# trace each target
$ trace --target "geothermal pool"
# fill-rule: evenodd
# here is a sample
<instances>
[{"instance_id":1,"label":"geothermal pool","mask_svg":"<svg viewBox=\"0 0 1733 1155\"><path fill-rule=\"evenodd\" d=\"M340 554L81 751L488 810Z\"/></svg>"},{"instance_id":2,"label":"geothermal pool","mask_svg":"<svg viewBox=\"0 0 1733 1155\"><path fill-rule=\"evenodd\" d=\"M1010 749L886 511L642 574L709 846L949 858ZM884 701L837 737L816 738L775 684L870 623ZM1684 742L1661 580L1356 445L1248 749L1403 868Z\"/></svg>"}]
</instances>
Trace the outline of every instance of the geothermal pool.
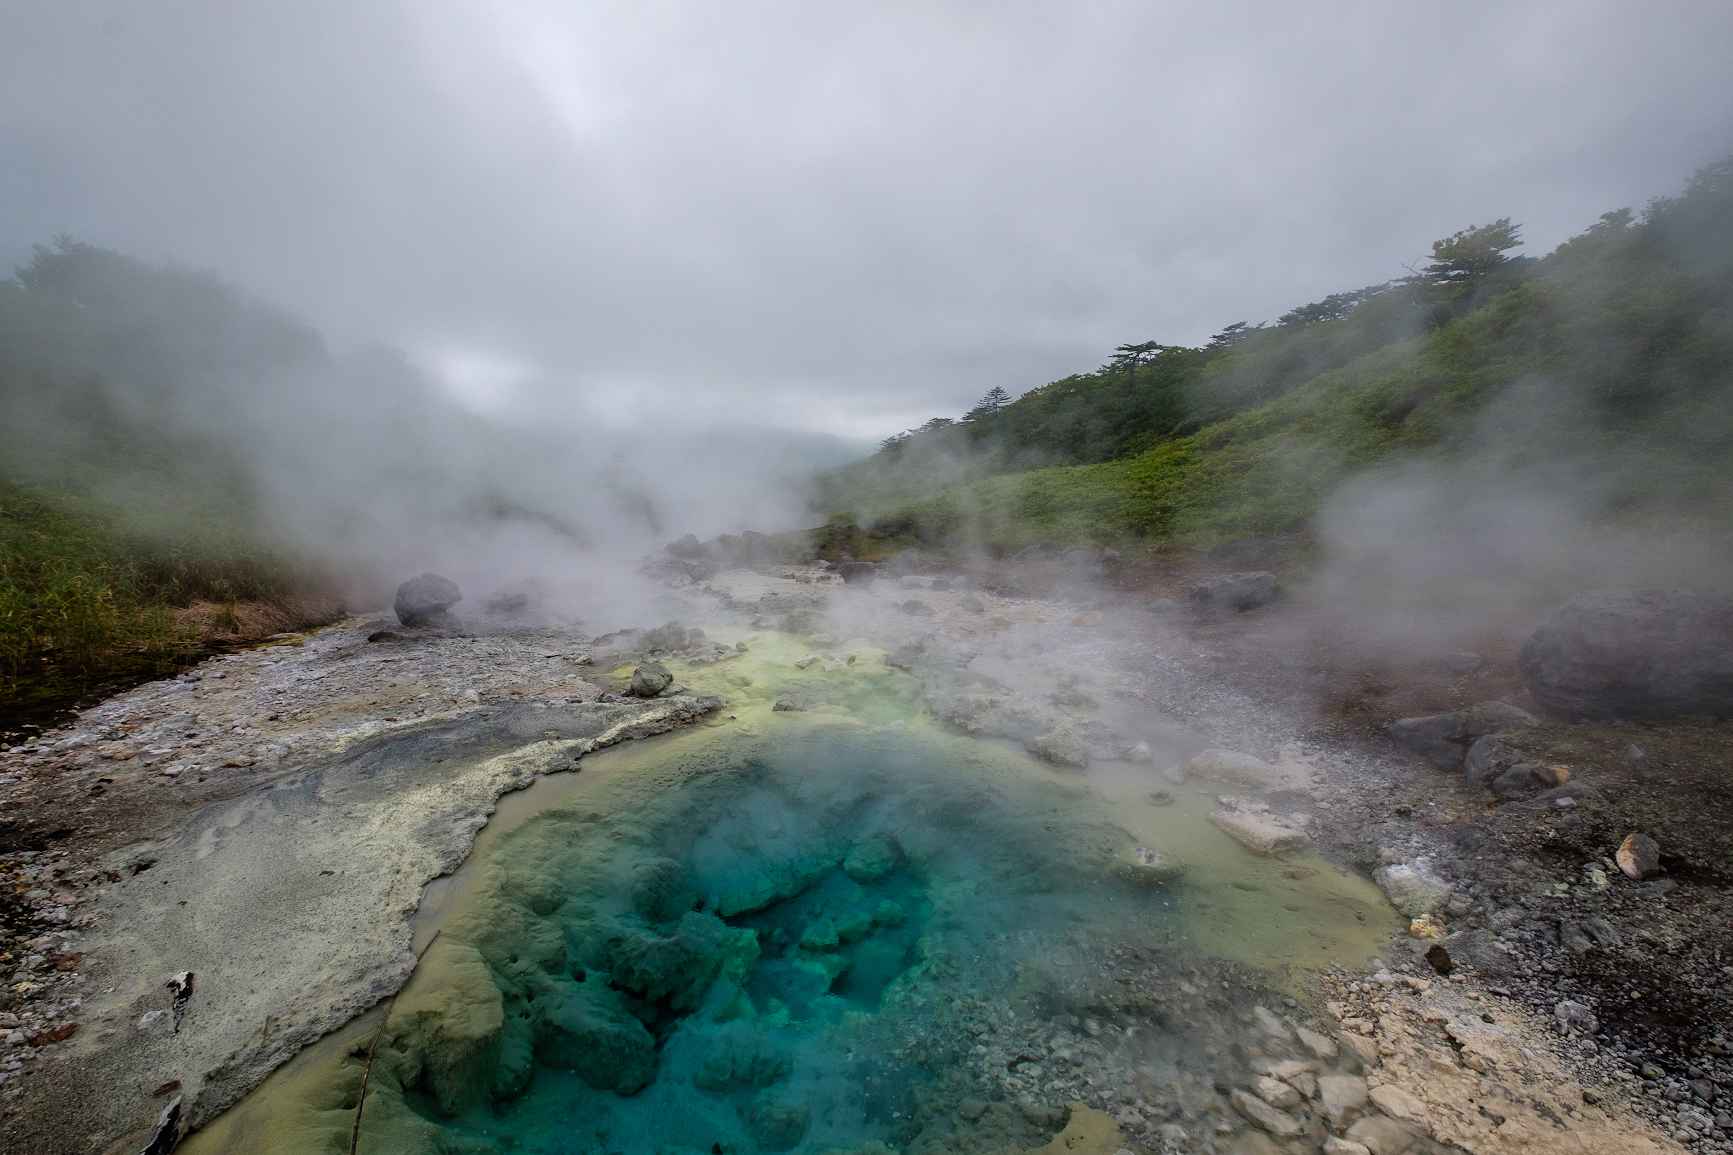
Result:
<instances>
[{"instance_id":1,"label":"geothermal pool","mask_svg":"<svg viewBox=\"0 0 1733 1155\"><path fill-rule=\"evenodd\" d=\"M731 678L731 704L715 725L608 750L505 799L462 870L428 888L416 932L422 963L399 997L307 1050L183 1146L183 1151L348 1152L363 1069L375 1037L359 1152L735 1153L844 1150L979 1151L1038 1146L1064 1125L1072 1102L1187 1129L1209 1126L1206 1105L1224 1079L1238 1085L1307 1011L1293 977L1309 967L1369 958L1399 923L1372 885L1317 859L1252 856L1206 821L1223 784L1167 784L1148 767L1109 762L1082 773L1056 771L1013 749L948 733L920 718L904 678L879 666L831 671L830 710L773 714L766 652L758 666L679 673L686 684Z\"/></svg>"}]
</instances>

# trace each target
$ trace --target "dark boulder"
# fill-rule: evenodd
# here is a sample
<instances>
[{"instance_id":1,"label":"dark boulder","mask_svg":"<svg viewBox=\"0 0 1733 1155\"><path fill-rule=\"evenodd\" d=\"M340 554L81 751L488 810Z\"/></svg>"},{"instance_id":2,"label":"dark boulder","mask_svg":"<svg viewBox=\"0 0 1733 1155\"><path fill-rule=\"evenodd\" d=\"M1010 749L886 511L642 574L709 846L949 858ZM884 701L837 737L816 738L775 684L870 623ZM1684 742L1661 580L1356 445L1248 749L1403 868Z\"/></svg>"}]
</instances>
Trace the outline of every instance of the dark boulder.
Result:
<instances>
[{"instance_id":1,"label":"dark boulder","mask_svg":"<svg viewBox=\"0 0 1733 1155\"><path fill-rule=\"evenodd\" d=\"M704 557L706 552L705 547L694 534L688 533L678 540L667 545L665 549L670 556L681 559L692 560Z\"/></svg>"},{"instance_id":2,"label":"dark boulder","mask_svg":"<svg viewBox=\"0 0 1733 1155\"><path fill-rule=\"evenodd\" d=\"M1489 701L1467 710L1444 714L1400 719L1386 726L1386 733L1391 739L1420 753L1440 768L1455 769L1463 766L1468 747L1483 737L1511 727L1534 725L1535 719L1524 711L1499 701ZM1490 756L1493 752L1489 746L1484 752ZM1484 775L1488 767L1482 767L1480 773Z\"/></svg>"},{"instance_id":3,"label":"dark boulder","mask_svg":"<svg viewBox=\"0 0 1733 1155\"><path fill-rule=\"evenodd\" d=\"M1733 717L1733 597L1713 590L1674 589L1666 590L1601 590L1578 594L1560 606L1523 646L1518 664L1535 697L1550 710L1568 718L1661 718L1682 715Z\"/></svg>"},{"instance_id":4,"label":"dark boulder","mask_svg":"<svg viewBox=\"0 0 1733 1155\"><path fill-rule=\"evenodd\" d=\"M634 670L628 693L635 697L648 698L657 696L672 684L672 676L666 668L657 662L644 662Z\"/></svg>"},{"instance_id":5,"label":"dark boulder","mask_svg":"<svg viewBox=\"0 0 1733 1155\"><path fill-rule=\"evenodd\" d=\"M877 572L878 567L872 563L853 561L844 561L837 566L837 571L845 583L865 586L870 585Z\"/></svg>"},{"instance_id":6,"label":"dark boulder","mask_svg":"<svg viewBox=\"0 0 1733 1155\"><path fill-rule=\"evenodd\" d=\"M403 625L413 625L438 616L462 599L463 595L456 584L449 579L432 573L425 573L419 577L410 579L397 588L393 609Z\"/></svg>"},{"instance_id":7,"label":"dark boulder","mask_svg":"<svg viewBox=\"0 0 1733 1155\"><path fill-rule=\"evenodd\" d=\"M1465 784L1471 789L1478 789L1500 776L1505 770L1519 761L1519 756L1494 734L1486 734L1473 742L1468 748L1464 762Z\"/></svg>"},{"instance_id":8,"label":"dark boulder","mask_svg":"<svg viewBox=\"0 0 1733 1155\"><path fill-rule=\"evenodd\" d=\"M1569 777L1558 769L1531 762L1521 762L1499 773L1490 783L1491 792L1496 798L1507 799L1524 797L1562 785Z\"/></svg>"},{"instance_id":9,"label":"dark boulder","mask_svg":"<svg viewBox=\"0 0 1733 1155\"><path fill-rule=\"evenodd\" d=\"M645 632L637 641L636 648L647 653L654 650L673 651L685 650L690 642L689 632L677 621L670 621L662 626Z\"/></svg>"},{"instance_id":10,"label":"dark boulder","mask_svg":"<svg viewBox=\"0 0 1733 1155\"><path fill-rule=\"evenodd\" d=\"M1242 611L1262 606L1273 600L1276 590L1276 579L1272 573L1265 571L1248 571L1206 579L1188 584L1185 591L1191 601L1213 608Z\"/></svg>"}]
</instances>

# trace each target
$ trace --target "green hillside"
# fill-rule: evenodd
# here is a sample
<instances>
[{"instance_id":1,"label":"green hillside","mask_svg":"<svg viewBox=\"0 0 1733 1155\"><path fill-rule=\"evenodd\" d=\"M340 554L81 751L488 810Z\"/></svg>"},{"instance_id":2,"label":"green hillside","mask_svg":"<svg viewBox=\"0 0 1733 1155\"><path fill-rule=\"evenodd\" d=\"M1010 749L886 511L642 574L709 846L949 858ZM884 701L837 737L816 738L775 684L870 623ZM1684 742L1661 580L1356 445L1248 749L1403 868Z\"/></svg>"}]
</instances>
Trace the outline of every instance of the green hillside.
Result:
<instances>
[{"instance_id":1,"label":"green hillside","mask_svg":"<svg viewBox=\"0 0 1733 1155\"><path fill-rule=\"evenodd\" d=\"M89 670L138 656L173 657L195 643L197 632L174 613L200 600L224 605L282 597L314 583L259 532L260 504L244 445L224 433L224 414L324 358L319 338L293 319L252 301L212 275L174 266L153 266L101 249L65 240L39 250L14 280L0 287L0 480L0 675L7 679L5 702L19 692L14 675L68 667Z\"/></svg>"},{"instance_id":2,"label":"green hillside","mask_svg":"<svg viewBox=\"0 0 1733 1155\"><path fill-rule=\"evenodd\" d=\"M1727 518L1733 503L1726 467L1733 455L1733 164L1731 160L1698 171L1679 197L1654 200L1640 216L1618 210L1542 259L1509 258L1518 236L1508 221L1465 231L1435 244L1433 262L1420 274L1297 308L1271 327L1231 326L1203 349L1124 345L1111 365L1038 388L1001 407L986 403L962 421L939 421L888 441L878 455L824 478L824 510L933 545L1011 549L1044 539L1122 545L1177 537L1197 544L1306 530L1327 495L1356 470L1418 451L1458 458L1478 449L1494 402L1522 426L1517 455L1589 477L1607 515Z\"/></svg>"}]
</instances>

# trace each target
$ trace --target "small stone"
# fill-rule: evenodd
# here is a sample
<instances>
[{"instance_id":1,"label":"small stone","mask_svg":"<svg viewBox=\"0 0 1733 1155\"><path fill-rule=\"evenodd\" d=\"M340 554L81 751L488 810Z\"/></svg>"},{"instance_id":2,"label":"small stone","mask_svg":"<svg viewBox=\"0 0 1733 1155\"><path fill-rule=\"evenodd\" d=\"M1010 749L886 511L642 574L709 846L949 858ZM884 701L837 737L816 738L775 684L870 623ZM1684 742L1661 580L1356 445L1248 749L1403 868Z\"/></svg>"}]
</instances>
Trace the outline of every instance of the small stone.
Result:
<instances>
[{"instance_id":1,"label":"small stone","mask_svg":"<svg viewBox=\"0 0 1733 1155\"><path fill-rule=\"evenodd\" d=\"M855 842L844 861L843 869L852 880L862 883L878 881L894 870L900 858L900 852L895 842L885 835L875 835Z\"/></svg>"},{"instance_id":2,"label":"small stone","mask_svg":"<svg viewBox=\"0 0 1733 1155\"><path fill-rule=\"evenodd\" d=\"M1659 873L1659 848L1655 840L1642 833L1632 833L1625 838L1615 853L1615 860L1621 871L1633 880L1642 880L1654 877Z\"/></svg>"},{"instance_id":3,"label":"small stone","mask_svg":"<svg viewBox=\"0 0 1733 1155\"><path fill-rule=\"evenodd\" d=\"M1417 1140L1413 1134L1395 1120L1384 1116L1371 1116L1360 1120L1349 1129L1345 1138L1351 1142L1361 1145L1373 1155L1401 1155L1412 1147Z\"/></svg>"},{"instance_id":4,"label":"small stone","mask_svg":"<svg viewBox=\"0 0 1733 1155\"><path fill-rule=\"evenodd\" d=\"M1300 1093L1286 1083L1268 1076L1261 1076L1256 1083L1256 1092L1263 1101L1279 1109L1290 1109L1299 1105L1301 1101Z\"/></svg>"},{"instance_id":5,"label":"small stone","mask_svg":"<svg viewBox=\"0 0 1733 1155\"><path fill-rule=\"evenodd\" d=\"M1374 880L1385 892L1397 910L1413 919L1428 914L1448 901L1451 891L1449 884L1434 873L1428 860L1423 857L1406 862L1381 867L1374 875Z\"/></svg>"},{"instance_id":6,"label":"small stone","mask_svg":"<svg viewBox=\"0 0 1733 1155\"><path fill-rule=\"evenodd\" d=\"M1426 1109L1424 1103L1414 1095L1392 1084L1383 1084L1370 1090L1370 1100L1385 1114L1393 1117L1419 1123L1426 1123Z\"/></svg>"},{"instance_id":7,"label":"small stone","mask_svg":"<svg viewBox=\"0 0 1733 1155\"><path fill-rule=\"evenodd\" d=\"M1364 1069L1372 1069L1378 1067L1382 1061L1379 1049L1375 1040L1350 1032L1346 1032L1338 1036L1338 1040L1345 1049L1351 1059L1355 1061Z\"/></svg>"},{"instance_id":8,"label":"small stone","mask_svg":"<svg viewBox=\"0 0 1733 1155\"><path fill-rule=\"evenodd\" d=\"M1122 882L1133 887L1151 887L1180 877L1184 872L1183 866L1158 850L1140 846L1133 851L1117 856L1114 862L1114 872Z\"/></svg>"},{"instance_id":9,"label":"small stone","mask_svg":"<svg viewBox=\"0 0 1733 1155\"><path fill-rule=\"evenodd\" d=\"M1325 1075L1318 1078L1318 1108L1334 1128L1340 1130L1365 1113L1369 1099L1367 1082L1363 1077L1351 1075Z\"/></svg>"},{"instance_id":10,"label":"small stone","mask_svg":"<svg viewBox=\"0 0 1733 1155\"><path fill-rule=\"evenodd\" d=\"M1224 808L1208 815L1212 823L1243 845L1259 854L1275 854L1307 845L1311 841L1305 833L1268 814L1258 814L1236 809Z\"/></svg>"},{"instance_id":11,"label":"small stone","mask_svg":"<svg viewBox=\"0 0 1733 1155\"><path fill-rule=\"evenodd\" d=\"M1242 611L1265 605L1274 599L1277 585L1274 575L1267 571L1246 571L1191 583L1186 586L1187 597L1192 601L1212 608Z\"/></svg>"},{"instance_id":12,"label":"small stone","mask_svg":"<svg viewBox=\"0 0 1733 1155\"><path fill-rule=\"evenodd\" d=\"M1481 672L1485 666L1485 659L1478 653L1464 651L1445 655L1439 663L1452 673L1471 675Z\"/></svg>"},{"instance_id":13,"label":"small stone","mask_svg":"<svg viewBox=\"0 0 1733 1155\"><path fill-rule=\"evenodd\" d=\"M1325 1139L1322 1148L1324 1155L1371 1155L1370 1150L1365 1145L1338 1137L1332 1136Z\"/></svg>"},{"instance_id":14,"label":"small stone","mask_svg":"<svg viewBox=\"0 0 1733 1155\"><path fill-rule=\"evenodd\" d=\"M1319 1059L1327 1061L1335 1058L1338 1052L1338 1046L1333 1039L1302 1027L1296 1032L1301 1043Z\"/></svg>"},{"instance_id":15,"label":"small stone","mask_svg":"<svg viewBox=\"0 0 1733 1155\"><path fill-rule=\"evenodd\" d=\"M820 922L809 925L802 934L799 945L802 950L825 953L837 951L839 944L839 936L835 927L828 922Z\"/></svg>"},{"instance_id":16,"label":"small stone","mask_svg":"<svg viewBox=\"0 0 1733 1155\"><path fill-rule=\"evenodd\" d=\"M1268 1104L1261 1099L1237 1088L1231 1094L1230 1098L1236 1109L1251 1122L1270 1134L1285 1138L1301 1134L1301 1126L1293 1116Z\"/></svg>"},{"instance_id":17,"label":"small stone","mask_svg":"<svg viewBox=\"0 0 1733 1155\"><path fill-rule=\"evenodd\" d=\"M1412 937L1422 939L1430 939L1444 937L1448 932L1446 925L1433 914L1426 914L1412 920L1410 924L1409 932Z\"/></svg>"},{"instance_id":18,"label":"small stone","mask_svg":"<svg viewBox=\"0 0 1733 1155\"><path fill-rule=\"evenodd\" d=\"M1273 767L1254 756L1233 750L1211 749L1201 753L1190 760L1189 769L1192 774L1254 788L1263 788L1279 778Z\"/></svg>"},{"instance_id":19,"label":"small stone","mask_svg":"<svg viewBox=\"0 0 1733 1155\"><path fill-rule=\"evenodd\" d=\"M1054 730L1025 740L1024 745L1026 750L1040 759L1055 765L1082 769L1088 765L1089 757L1087 749L1079 739L1061 730Z\"/></svg>"},{"instance_id":20,"label":"small stone","mask_svg":"<svg viewBox=\"0 0 1733 1155\"><path fill-rule=\"evenodd\" d=\"M1591 1035L1598 1029L1598 1019L1589 1007L1581 1003L1567 999L1556 1004L1554 1010L1555 1018L1573 1028Z\"/></svg>"},{"instance_id":21,"label":"small stone","mask_svg":"<svg viewBox=\"0 0 1733 1155\"><path fill-rule=\"evenodd\" d=\"M1153 765L1154 759L1152 751L1148 742L1139 742L1125 750L1124 761L1139 765Z\"/></svg>"}]
</instances>

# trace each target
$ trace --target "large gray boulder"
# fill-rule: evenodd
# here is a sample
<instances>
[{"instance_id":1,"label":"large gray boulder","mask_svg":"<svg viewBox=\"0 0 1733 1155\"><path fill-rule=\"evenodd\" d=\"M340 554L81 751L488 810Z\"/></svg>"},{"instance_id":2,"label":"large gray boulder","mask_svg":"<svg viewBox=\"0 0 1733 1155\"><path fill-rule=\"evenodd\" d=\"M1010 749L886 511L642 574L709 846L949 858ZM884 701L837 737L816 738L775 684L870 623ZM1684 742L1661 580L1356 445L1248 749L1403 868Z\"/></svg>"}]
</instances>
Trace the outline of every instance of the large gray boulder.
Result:
<instances>
[{"instance_id":1,"label":"large gray boulder","mask_svg":"<svg viewBox=\"0 0 1733 1155\"><path fill-rule=\"evenodd\" d=\"M1273 600L1276 590L1276 579L1272 573L1265 571L1249 571L1201 580L1187 585L1186 594L1191 601L1214 608L1241 611L1261 606Z\"/></svg>"},{"instance_id":2,"label":"large gray boulder","mask_svg":"<svg viewBox=\"0 0 1733 1155\"><path fill-rule=\"evenodd\" d=\"M668 544L665 548L665 552L673 557L685 560L696 560L704 557L706 552L705 547L694 534L688 533L678 540Z\"/></svg>"},{"instance_id":3,"label":"large gray boulder","mask_svg":"<svg viewBox=\"0 0 1733 1155\"><path fill-rule=\"evenodd\" d=\"M837 567L837 571L846 584L870 585L876 574L878 567L872 563L853 561L841 562Z\"/></svg>"},{"instance_id":4,"label":"large gray boulder","mask_svg":"<svg viewBox=\"0 0 1733 1155\"><path fill-rule=\"evenodd\" d=\"M432 573L425 573L419 577L405 582L397 589L394 604L395 613L403 625L411 625L428 620L446 611L464 597L458 586L449 579Z\"/></svg>"},{"instance_id":5,"label":"large gray boulder","mask_svg":"<svg viewBox=\"0 0 1733 1155\"><path fill-rule=\"evenodd\" d=\"M1665 590L1600 590L1578 594L1559 607L1522 647L1518 664L1535 698L1552 711L1568 718L1658 718L1682 715L1733 717L1733 597L1714 590L1673 589Z\"/></svg>"},{"instance_id":6,"label":"large gray boulder","mask_svg":"<svg viewBox=\"0 0 1733 1155\"><path fill-rule=\"evenodd\" d=\"M658 650L669 651L677 651L686 649L689 643L689 632L677 621L670 621L661 626L645 632L637 641L636 648L646 653Z\"/></svg>"}]
</instances>

